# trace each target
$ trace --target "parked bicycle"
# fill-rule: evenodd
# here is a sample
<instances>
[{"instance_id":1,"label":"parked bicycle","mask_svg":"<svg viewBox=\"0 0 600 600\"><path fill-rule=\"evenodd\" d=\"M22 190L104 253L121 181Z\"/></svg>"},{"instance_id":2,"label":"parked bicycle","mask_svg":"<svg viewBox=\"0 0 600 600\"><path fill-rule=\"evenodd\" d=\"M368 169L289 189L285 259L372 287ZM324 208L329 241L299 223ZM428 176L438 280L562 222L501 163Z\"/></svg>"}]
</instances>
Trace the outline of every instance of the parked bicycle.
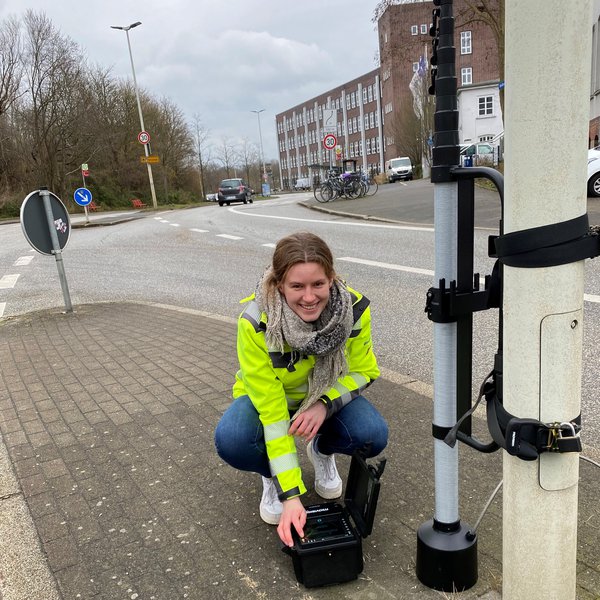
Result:
<instances>
[{"instance_id":1,"label":"parked bicycle","mask_svg":"<svg viewBox=\"0 0 600 600\"><path fill-rule=\"evenodd\" d=\"M315 199L319 202L324 203L332 201L340 197L343 197L351 199L366 196L372 196L378 191L378 184L373 177L361 172L339 173L331 169L328 174L328 179L315 187L314 192Z\"/></svg>"},{"instance_id":2,"label":"parked bicycle","mask_svg":"<svg viewBox=\"0 0 600 600\"><path fill-rule=\"evenodd\" d=\"M317 186L314 190L314 195L316 200L322 203L329 202L339 197L352 198L358 198L361 194L362 188L359 174L351 173L344 173L338 174L334 171L329 170L328 179Z\"/></svg>"}]
</instances>

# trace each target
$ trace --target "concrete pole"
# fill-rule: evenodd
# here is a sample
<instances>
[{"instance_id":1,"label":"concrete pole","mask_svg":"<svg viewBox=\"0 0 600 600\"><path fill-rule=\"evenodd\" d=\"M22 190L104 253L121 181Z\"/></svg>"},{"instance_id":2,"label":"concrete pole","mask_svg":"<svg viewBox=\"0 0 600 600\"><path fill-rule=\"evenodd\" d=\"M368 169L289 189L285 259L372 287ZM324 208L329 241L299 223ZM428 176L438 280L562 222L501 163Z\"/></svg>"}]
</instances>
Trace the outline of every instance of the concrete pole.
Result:
<instances>
[{"instance_id":1,"label":"concrete pole","mask_svg":"<svg viewBox=\"0 0 600 600\"><path fill-rule=\"evenodd\" d=\"M574 6L559 0L506 0L505 233L567 220L586 213L585 189L589 104L591 41L591 0L581 0ZM543 268L504 268L504 407L515 416L548 422L573 420L580 412L584 260L572 264ZM544 453L538 461L526 462L504 453L503 534L503 598L507 600L575 599L576 584L576 545L579 454Z\"/></svg>"}]
</instances>

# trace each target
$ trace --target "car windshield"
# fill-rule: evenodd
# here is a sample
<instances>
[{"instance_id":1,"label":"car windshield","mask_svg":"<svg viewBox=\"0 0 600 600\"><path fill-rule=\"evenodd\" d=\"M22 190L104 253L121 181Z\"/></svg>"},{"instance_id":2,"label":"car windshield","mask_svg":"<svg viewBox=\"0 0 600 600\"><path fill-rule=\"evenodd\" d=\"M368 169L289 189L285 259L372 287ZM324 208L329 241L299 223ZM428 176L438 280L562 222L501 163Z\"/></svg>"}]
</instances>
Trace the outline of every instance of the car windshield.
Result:
<instances>
[{"instance_id":1,"label":"car windshield","mask_svg":"<svg viewBox=\"0 0 600 600\"><path fill-rule=\"evenodd\" d=\"M229 179L227 180L223 180L220 187L225 188L239 187L242 185L242 181L239 179Z\"/></svg>"},{"instance_id":2,"label":"car windshield","mask_svg":"<svg viewBox=\"0 0 600 600\"><path fill-rule=\"evenodd\" d=\"M407 167L411 165L410 159L408 158L398 158L400 159L395 159L391 160L391 162L390 167L395 168L405 166Z\"/></svg>"}]
</instances>

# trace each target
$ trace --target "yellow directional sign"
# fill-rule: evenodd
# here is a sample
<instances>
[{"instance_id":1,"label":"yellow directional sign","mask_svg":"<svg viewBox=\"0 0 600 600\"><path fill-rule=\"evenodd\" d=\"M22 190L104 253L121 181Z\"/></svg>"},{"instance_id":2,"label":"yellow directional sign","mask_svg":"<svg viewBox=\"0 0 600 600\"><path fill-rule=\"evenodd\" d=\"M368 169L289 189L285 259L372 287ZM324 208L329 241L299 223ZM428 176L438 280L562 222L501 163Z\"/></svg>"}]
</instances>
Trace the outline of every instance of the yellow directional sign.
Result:
<instances>
[{"instance_id":1,"label":"yellow directional sign","mask_svg":"<svg viewBox=\"0 0 600 600\"><path fill-rule=\"evenodd\" d=\"M142 156L140 157L140 161L142 164L147 163L152 164L156 164L160 163L160 159L158 155L150 155L148 156Z\"/></svg>"}]
</instances>

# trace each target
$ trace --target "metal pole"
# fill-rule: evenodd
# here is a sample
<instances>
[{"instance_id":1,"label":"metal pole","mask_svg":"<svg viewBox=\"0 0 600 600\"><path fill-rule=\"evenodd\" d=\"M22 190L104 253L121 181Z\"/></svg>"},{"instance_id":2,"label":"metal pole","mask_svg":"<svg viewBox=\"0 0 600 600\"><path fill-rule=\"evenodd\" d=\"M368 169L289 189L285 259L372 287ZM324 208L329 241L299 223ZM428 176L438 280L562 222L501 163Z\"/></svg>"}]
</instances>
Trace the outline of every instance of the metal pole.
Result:
<instances>
[{"instance_id":1,"label":"metal pole","mask_svg":"<svg viewBox=\"0 0 600 600\"><path fill-rule=\"evenodd\" d=\"M138 88L129 35L129 29L130 29L141 24L139 22L126 27L113 27L115 28L124 30L126 33L128 47L133 76L134 88L138 110L140 122L141 131L145 131L145 129ZM147 162L147 167L153 206L156 210L157 207L157 202L151 164ZM149 156L149 144L143 144L146 158Z\"/></svg>"},{"instance_id":2,"label":"metal pole","mask_svg":"<svg viewBox=\"0 0 600 600\"><path fill-rule=\"evenodd\" d=\"M65 303L65 311L68 313L73 312L70 296L63 263L62 252L54 224L54 218L49 196L49 190L40 188L39 193L42 198L46 215L52 246L52 252L55 256L59 277Z\"/></svg>"},{"instance_id":3,"label":"metal pole","mask_svg":"<svg viewBox=\"0 0 600 600\"><path fill-rule=\"evenodd\" d=\"M86 224L89 224L89 217L87 205L84 206L84 207L86 222ZM83 187L86 188L85 174L84 176L83 171L84 170L81 171L83 183Z\"/></svg>"},{"instance_id":4,"label":"metal pole","mask_svg":"<svg viewBox=\"0 0 600 600\"><path fill-rule=\"evenodd\" d=\"M566 10L562 0L506 0L506 17L505 170L506 176L505 229L507 233L569 220L586 212L584 176L588 138L592 0L577 2L577 10ZM537 419L545 423L570 421L580 414L584 272L584 260L569 264L540 268L504 267L504 378L503 399L506 410L517 417ZM503 598L509 600L574 599L576 595L576 571L579 453L545 453L534 461L523 461L504 452L503 462ZM544 139L550 151L541 156L531 150L531 139ZM543 184L535 173L545 173Z\"/></svg>"},{"instance_id":5,"label":"metal pole","mask_svg":"<svg viewBox=\"0 0 600 600\"><path fill-rule=\"evenodd\" d=\"M434 450L435 504L434 518L420 526L417 535L417 557L416 572L420 581L429 587L445 591L459 591L472 587L477 581L477 538L469 532L469 525L461 524L458 507L458 446L451 448L442 441L445 435L437 435L435 431L446 431L457 422L457 322L434 322L434 406L433 410ZM454 22L452 0L434 0L438 30L436 34L437 44L434 48L437 70L434 82L436 102L435 120L435 138L431 179L434 184L435 273L435 285L448 287L458 279L457 260L458 186L450 170L459 165L458 111L454 37Z\"/></svg>"},{"instance_id":6,"label":"metal pole","mask_svg":"<svg viewBox=\"0 0 600 600\"><path fill-rule=\"evenodd\" d=\"M261 109L259 110L253 110L251 111L257 114L259 135L261 158L263 169L263 183L267 183L268 179L266 171L266 167L264 155L262 136L260 117L260 113L266 109Z\"/></svg>"}]
</instances>

